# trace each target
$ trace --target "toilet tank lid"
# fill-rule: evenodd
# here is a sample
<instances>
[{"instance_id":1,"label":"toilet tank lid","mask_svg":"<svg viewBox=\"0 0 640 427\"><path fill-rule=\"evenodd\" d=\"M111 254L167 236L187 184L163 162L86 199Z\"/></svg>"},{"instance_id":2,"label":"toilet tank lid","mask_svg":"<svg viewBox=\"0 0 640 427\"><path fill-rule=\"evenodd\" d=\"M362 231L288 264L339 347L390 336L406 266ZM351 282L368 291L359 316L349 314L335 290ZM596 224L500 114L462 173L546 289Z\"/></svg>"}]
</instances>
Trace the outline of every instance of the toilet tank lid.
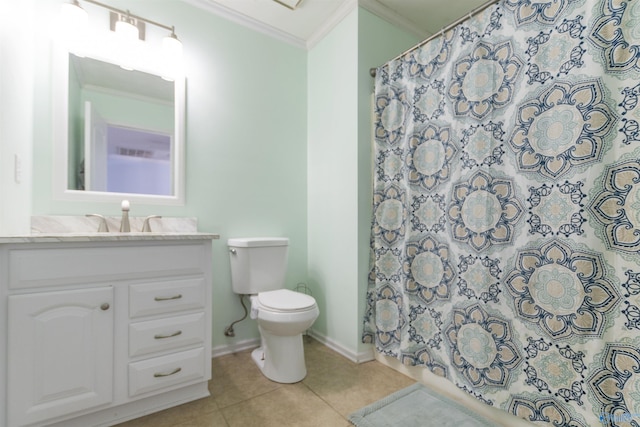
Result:
<instances>
[{"instance_id":1,"label":"toilet tank lid","mask_svg":"<svg viewBox=\"0 0 640 427\"><path fill-rule=\"evenodd\" d=\"M255 237L253 238L230 238L227 243L229 247L259 247L282 246L288 246L289 238L275 237Z\"/></svg>"}]
</instances>

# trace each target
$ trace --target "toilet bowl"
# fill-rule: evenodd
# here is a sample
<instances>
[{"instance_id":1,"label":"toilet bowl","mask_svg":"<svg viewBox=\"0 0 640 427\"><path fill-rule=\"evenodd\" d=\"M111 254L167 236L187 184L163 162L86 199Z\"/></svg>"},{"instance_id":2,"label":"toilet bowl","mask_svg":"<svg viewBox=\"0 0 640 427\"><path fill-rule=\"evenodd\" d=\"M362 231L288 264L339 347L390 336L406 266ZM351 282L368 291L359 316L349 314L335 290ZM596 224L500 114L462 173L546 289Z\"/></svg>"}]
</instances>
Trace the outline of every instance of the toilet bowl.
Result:
<instances>
[{"instance_id":1,"label":"toilet bowl","mask_svg":"<svg viewBox=\"0 0 640 427\"><path fill-rule=\"evenodd\" d=\"M232 286L234 293L242 295L251 295L251 317L257 321L261 339L261 346L252 352L252 358L265 376L273 381L283 383L294 383L302 380L306 375L302 334L312 325L319 315L319 310L314 297L284 288L285 276L287 268L288 239L280 237L272 238L256 237L258 238L233 238L228 240L230 257Z\"/></svg>"},{"instance_id":2,"label":"toilet bowl","mask_svg":"<svg viewBox=\"0 0 640 427\"><path fill-rule=\"evenodd\" d=\"M271 291L267 291L251 296L251 309L252 317L257 318L261 339L261 346L252 352L252 358L264 375L271 380L280 383L293 383L301 381L306 375L302 334L312 325L319 315L319 310L312 296L285 289Z\"/></svg>"}]
</instances>

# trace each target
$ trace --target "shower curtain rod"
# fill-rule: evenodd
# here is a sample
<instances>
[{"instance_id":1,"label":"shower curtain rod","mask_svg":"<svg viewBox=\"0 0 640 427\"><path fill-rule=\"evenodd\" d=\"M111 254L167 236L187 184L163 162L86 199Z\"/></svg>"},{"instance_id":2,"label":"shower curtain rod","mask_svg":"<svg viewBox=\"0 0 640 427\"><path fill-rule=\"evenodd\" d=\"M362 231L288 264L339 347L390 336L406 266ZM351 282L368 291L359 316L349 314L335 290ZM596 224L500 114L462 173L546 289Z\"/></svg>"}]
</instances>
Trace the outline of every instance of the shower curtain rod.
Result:
<instances>
[{"instance_id":1,"label":"shower curtain rod","mask_svg":"<svg viewBox=\"0 0 640 427\"><path fill-rule=\"evenodd\" d=\"M494 4L499 2L501 0L490 0L473 10L468 14L462 17L450 24L446 26L438 32L432 35L426 39L422 41L416 45L408 49L399 55L386 62L391 62L418 48L422 46L446 32L469 19L475 15L483 11L487 8ZM370 73L371 77L375 77L377 68L370 68Z\"/></svg>"}]
</instances>

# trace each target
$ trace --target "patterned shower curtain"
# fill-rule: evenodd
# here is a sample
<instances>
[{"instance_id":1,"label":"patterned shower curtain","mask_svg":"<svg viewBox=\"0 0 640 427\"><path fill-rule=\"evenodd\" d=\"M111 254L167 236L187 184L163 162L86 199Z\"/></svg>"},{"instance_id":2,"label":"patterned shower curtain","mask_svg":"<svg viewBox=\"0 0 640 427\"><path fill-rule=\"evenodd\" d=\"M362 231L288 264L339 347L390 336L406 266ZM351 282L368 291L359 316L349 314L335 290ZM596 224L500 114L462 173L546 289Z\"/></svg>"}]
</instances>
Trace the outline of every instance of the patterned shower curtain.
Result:
<instances>
[{"instance_id":1,"label":"patterned shower curtain","mask_svg":"<svg viewBox=\"0 0 640 427\"><path fill-rule=\"evenodd\" d=\"M446 378L475 398L543 426L640 426L640 97L640 0L503 0L448 32L378 69L375 84L375 165L370 278L363 340L410 366L421 366Z\"/></svg>"}]
</instances>

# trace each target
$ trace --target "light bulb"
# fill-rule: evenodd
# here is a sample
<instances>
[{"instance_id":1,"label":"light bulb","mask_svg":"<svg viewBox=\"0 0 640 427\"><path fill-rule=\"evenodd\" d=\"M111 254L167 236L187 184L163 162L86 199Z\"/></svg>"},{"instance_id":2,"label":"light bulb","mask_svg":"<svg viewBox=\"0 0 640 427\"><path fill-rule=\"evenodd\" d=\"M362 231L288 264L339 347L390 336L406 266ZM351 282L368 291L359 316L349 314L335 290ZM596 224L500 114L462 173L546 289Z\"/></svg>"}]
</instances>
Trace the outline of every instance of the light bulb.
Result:
<instances>
[{"instance_id":1,"label":"light bulb","mask_svg":"<svg viewBox=\"0 0 640 427\"><path fill-rule=\"evenodd\" d=\"M55 23L53 29L57 38L70 50L78 50L86 41L86 35L88 31L88 13L80 6L77 1L70 3L62 3L59 18Z\"/></svg>"},{"instance_id":2,"label":"light bulb","mask_svg":"<svg viewBox=\"0 0 640 427\"><path fill-rule=\"evenodd\" d=\"M138 28L126 19L120 19L115 24L115 32L117 36L123 40L131 41L135 41L139 39L139 32Z\"/></svg>"},{"instance_id":3,"label":"light bulb","mask_svg":"<svg viewBox=\"0 0 640 427\"><path fill-rule=\"evenodd\" d=\"M65 3L61 5L61 17L62 25L68 27L81 29L86 27L88 23L88 15L86 11L80 6L77 0L75 0L71 3Z\"/></svg>"},{"instance_id":4,"label":"light bulb","mask_svg":"<svg viewBox=\"0 0 640 427\"><path fill-rule=\"evenodd\" d=\"M163 50L168 57L172 60L176 60L180 58L182 54L182 44L173 31L172 33L164 38L162 42L163 46Z\"/></svg>"}]
</instances>

